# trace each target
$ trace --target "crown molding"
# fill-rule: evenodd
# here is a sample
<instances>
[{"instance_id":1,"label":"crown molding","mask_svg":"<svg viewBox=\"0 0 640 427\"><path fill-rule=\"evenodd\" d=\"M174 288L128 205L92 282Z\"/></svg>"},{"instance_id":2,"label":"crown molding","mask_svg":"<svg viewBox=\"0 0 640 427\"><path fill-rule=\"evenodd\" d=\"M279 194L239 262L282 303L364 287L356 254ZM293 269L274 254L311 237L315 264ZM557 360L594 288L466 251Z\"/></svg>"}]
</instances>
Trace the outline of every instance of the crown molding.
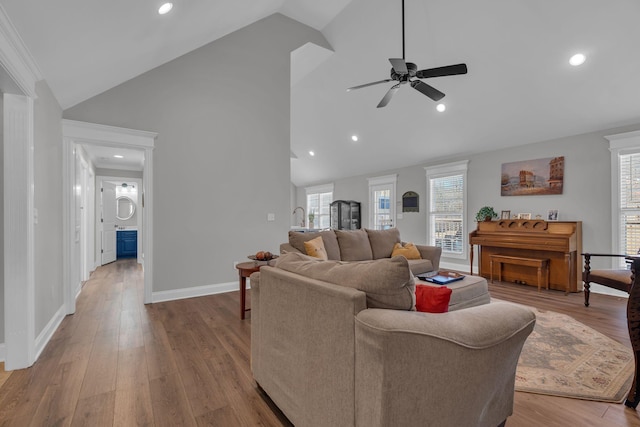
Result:
<instances>
[{"instance_id":1,"label":"crown molding","mask_svg":"<svg viewBox=\"0 0 640 427\"><path fill-rule=\"evenodd\" d=\"M36 82L43 79L42 74L36 62L2 6L0 4L0 63L18 87L23 93L21 94L37 99L35 87Z\"/></svg>"}]
</instances>

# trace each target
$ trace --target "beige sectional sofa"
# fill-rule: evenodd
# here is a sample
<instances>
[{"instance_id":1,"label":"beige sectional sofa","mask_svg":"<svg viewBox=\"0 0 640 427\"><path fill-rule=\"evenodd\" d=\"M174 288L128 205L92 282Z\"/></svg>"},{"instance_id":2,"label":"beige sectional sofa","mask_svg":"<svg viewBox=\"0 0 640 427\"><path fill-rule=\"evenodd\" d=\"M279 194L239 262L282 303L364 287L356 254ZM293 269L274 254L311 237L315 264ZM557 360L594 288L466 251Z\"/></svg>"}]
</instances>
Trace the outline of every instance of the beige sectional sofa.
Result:
<instances>
[{"instance_id":1,"label":"beige sectional sofa","mask_svg":"<svg viewBox=\"0 0 640 427\"><path fill-rule=\"evenodd\" d=\"M498 426L512 413L516 364L525 340L534 328L535 316L529 308L505 302L495 302L441 314L413 312L415 283L406 259L398 257L358 262L320 261L299 253L284 253L272 267L265 267L251 276L251 367L256 382L297 427L314 426L475 426Z\"/></svg>"},{"instance_id":2,"label":"beige sectional sofa","mask_svg":"<svg viewBox=\"0 0 640 427\"><path fill-rule=\"evenodd\" d=\"M306 254L304 243L321 235L329 260L356 261L361 261L390 258L395 244L401 242L399 230L395 228L384 230L372 230L368 229L350 230L329 230L318 232L305 232L289 231L289 242L280 245L280 252L298 252ZM432 246L416 245L422 259L408 260L413 275L438 270L441 256L441 248Z\"/></svg>"}]
</instances>

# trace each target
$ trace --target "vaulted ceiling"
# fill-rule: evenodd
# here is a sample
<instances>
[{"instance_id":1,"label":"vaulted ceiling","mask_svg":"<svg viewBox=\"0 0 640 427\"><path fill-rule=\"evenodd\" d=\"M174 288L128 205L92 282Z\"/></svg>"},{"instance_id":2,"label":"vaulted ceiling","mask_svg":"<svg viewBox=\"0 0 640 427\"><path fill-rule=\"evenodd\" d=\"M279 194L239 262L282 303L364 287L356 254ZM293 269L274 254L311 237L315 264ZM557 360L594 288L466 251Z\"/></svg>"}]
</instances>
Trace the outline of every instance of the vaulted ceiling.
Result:
<instances>
[{"instance_id":1,"label":"vaulted ceiling","mask_svg":"<svg viewBox=\"0 0 640 427\"><path fill-rule=\"evenodd\" d=\"M388 78L390 69L389 58L402 56L401 0L173 0L175 10L161 17L156 11L161 2L155 0L99 2L95 0L0 0L2 6L25 42L62 107L67 108L194 49L278 11L323 32L334 52L317 52L313 68L302 74L292 71L291 114L292 182L301 186L354 175L369 174L415 164L631 124L640 124L640 58L638 54L640 3L634 0L545 0L537 1L515 0L406 0L406 58L421 69L464 62L470 70L467 75L428 79L428 83L445 93L446 112L436 112L436 103L404 84L386 108L375 108L392 83L346 92L347 87ZM587 55L586 63L576 68L568 64L569 57L578 51Z\"/></svg>"}]
</instances>

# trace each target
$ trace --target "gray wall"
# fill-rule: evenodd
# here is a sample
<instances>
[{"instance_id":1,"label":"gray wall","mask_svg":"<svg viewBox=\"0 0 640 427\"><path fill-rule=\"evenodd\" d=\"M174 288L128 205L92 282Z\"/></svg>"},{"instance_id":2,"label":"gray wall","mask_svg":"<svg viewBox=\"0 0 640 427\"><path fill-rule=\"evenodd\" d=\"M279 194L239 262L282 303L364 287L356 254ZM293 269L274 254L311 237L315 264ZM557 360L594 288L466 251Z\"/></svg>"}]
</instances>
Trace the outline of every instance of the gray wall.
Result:
<instances>
[{"instance_id":1,"label":"gray wall","mask_svg":"<svg viewBox=\"0 0 640 427\"><path fill-rule=\"evenodd\" d=\"M62 110L45 82L41 80L36 87L38 97L35 101L34 110L35 133L34 138L34 164L35 170L34 193L34 206L38 211L38 222L34 227L35 249L35 332L36 338L63 304L63 289L62 270L63 266L62 247L63 204L62 199Z\"/></svg>"},{"instance_id":2,"label":"gray wall","mask_svg":"<svg viewBox=\"0 0 640 427\"><path fill-rule=\"evenodd\" d=\"M559 220L582 221L583 237L583 247L584 251L609 253L612 249L611 228L611 175L610 154L605 136L640 129L638 125L573 136L496 151L432 162L404 168L334 181L334 199L352 199L362 202L363 226L368 227L368 177L398 173L397 201L405 191L416 191L420 196L420 213L406 213L396 222L403 240L418 243L426 243L426 172L424 167L465 159L469 159L468 176L468 202L467 223L471 232L475 227L475 215L479 208L486 205L493 206L496 211L509 210L513 213L528 213L545 215L549 209L559 209ZM556 156L565 156L564 191L562 195L537 196L500 196L500 179L502 163ZM449 265L458 265L460 269L468 271L470 261L449 258L442 260ZM304 188L297 188L297 204L305 202ZM609 267L608 261L594 261L594 266Z\"/></svg>"},{"instance_id":3,"label":"gray wall","mask_svg":"<svg viewBox=\"0 0 640 427\"><path fill-rule=\"evenodd\" d=\"M321 33L277 13L159 67L65 111L64 118L158 132L154 154L154 292L237 281L237 271L233 267L233 261L247 261L246 256L260 250L277 251L290 226L290 52L309 41L329 47ZM267 213L275 213L275 221L267 222Z\"/></svg>"},{"instance_id":4,"label":"gray wall","mask_svg":"<svg viewBox=\"0 0 640 427\"><path fill-rule=\"evenodd\" d=\"M4 242L4 207L3 203L4 199L4 137L4 114L3 109L4 103L2 93L0 93L0 237L2 238L0 241ZM0 344L5 343L4 334L5 330L4 311L4 243L0 247Z\"/></svg>"}]
</instances>

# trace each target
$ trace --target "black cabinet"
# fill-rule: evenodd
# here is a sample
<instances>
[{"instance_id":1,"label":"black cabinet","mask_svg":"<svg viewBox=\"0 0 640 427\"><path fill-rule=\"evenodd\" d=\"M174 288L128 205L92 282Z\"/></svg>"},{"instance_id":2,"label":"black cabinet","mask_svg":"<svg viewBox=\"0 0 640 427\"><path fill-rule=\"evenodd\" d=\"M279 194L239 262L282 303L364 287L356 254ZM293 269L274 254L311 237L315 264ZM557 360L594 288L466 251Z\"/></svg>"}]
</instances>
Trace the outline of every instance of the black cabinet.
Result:
<instances>
[{"instance_id":1,"label":"black cabinet","mask_svg":"<svg viewBox=\"0 0 640 427\"><path fill-rule=\"evenodd\" d=\"M137 257L137 231L133 230L124 230L120 231L117 231L117 258Z\"/></svg>"},{"instance_id":2,"label":"black cabinet","mask_svg":"<svg viewBox=\"0 0 640 427\"><path fill-rule=\"evenodd\" d=\"M352 201L337 200L330 204L330 225L332 229L354 230L361 228L360 202Z\"/></svg>"}]
</instances>

